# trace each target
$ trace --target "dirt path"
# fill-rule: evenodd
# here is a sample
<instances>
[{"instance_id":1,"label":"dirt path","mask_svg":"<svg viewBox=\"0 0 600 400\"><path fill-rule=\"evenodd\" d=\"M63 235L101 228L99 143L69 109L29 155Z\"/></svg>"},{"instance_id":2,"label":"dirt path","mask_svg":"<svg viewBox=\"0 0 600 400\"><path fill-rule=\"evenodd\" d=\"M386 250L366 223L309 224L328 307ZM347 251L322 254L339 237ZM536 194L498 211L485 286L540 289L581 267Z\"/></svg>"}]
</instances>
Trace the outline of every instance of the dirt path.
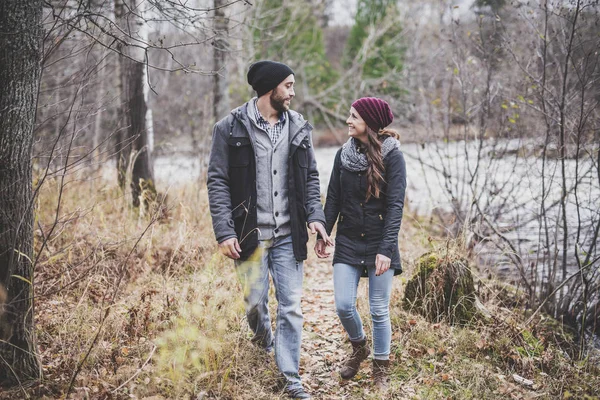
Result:
<instances>
[{"instance_id":1,"label":"dirt path","mask_svg":"<svg viewBox=\"0 0 600 400\"><path fill-rule=\"evenodd\" d=\"M304 316L304 332L302 348L301 372L305 386L316 399L360 399L368 392L370 385L370 364L365 362L357 377L350 381L341 381L338 372L340 365L350 348L349 342L336 314L335 310L331 260L310 259L304 264L306 272L302 308Z\"/></svg>"}]
</instances>

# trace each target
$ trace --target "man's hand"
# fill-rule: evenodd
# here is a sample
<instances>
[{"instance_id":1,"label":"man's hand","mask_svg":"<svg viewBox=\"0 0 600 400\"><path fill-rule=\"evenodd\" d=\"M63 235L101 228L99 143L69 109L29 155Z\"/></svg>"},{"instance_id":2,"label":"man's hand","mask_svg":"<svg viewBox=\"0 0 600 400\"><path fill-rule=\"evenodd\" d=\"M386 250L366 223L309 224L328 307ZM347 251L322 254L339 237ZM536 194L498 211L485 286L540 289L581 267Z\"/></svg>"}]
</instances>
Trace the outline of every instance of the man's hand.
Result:
<instances>
[{"instance_id":1,"label":"man's hand","mask_svg":"<svg viewBox=\"0 0 600 400\"><path fill-rule=\"evenodd\" d=\"M238 238L231 238L219 243L219 248L222 254L230 258L235 260L240 258L241 248L238 242Z\"/></svg>"},{"instance_id":2,"label":"man's hand","mask_svg":"<svg viewBox=\"0 0 600 400\"><path fill-rule=\"evenodd\" d=\"M382 275L384 273L390 268L391 263L391 259L381 254L377 254L375 266L376 266L376 276Z\"/></svg>"},{"instance_id":3,"label":"man's hand","mask_svg":"<svg viewBox=\"0 0 600 400\"><path fill-rule=\"evenodd\" d=\"M325 258L329 256L331 254L325 249L327 249L327 245L323 239L317 239L316 243L314 248L315 252L319 258Z\"/></svg>"},{"instance_id":4,"label":"man's hand","mask_svg":"<svg viewBox=\"0 0 600 400\"><path fill-rule=\"evenodd\" d=\"M314 234L318 232L323 239L327 245L329 245L333 246L333 242L327 233L322 223L318 222L311 222L309 225L312 234Z\"/></svg>"}]
</instances>

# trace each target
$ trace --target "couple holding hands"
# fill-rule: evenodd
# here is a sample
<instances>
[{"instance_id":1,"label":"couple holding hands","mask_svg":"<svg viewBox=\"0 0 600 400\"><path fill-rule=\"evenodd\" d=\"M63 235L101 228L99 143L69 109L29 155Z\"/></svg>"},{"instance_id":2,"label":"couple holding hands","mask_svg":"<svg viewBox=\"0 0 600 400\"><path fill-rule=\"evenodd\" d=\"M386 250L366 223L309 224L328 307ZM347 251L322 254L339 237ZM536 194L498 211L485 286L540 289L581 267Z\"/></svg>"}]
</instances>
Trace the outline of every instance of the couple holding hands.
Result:
<instances>
[{"instance_id":1,"label":"couple holding hands","mask_svg":"<svg viewBox=\"0 0 600 400\"><path fill-rule=\"evenodd\" d=\"M235 262L237 274L243 286L247 319L253 334L252 341L269 353L273 350L277 367L285 379L285 391L290 398L301 399L311 398L300 383L299 366L303 319L300 304L309 230L318 236L314 250L319 258L329 257L327 247L334 244L330 234L337 223L333 264L333 276L336 311L352 345L352 351L341 367L340 374L343 379L352 379L371 352L356 305L358 284L361 276L369 279L369 301L373 330L373 381L380 390L387 387L391 333L389 306L393 277L402 271L397 240L402 218L406 183L405 161L399 148L398 133L388 128L394 117L387 101L371 97L360 98L352 103L347 121L349 139L336 154L324 208L321 204L319 178L311 139L312 127L300 114L289 108L294 95L295 74L288 65L272 61L260 61L251 65L247 74L248 82L257 93L256 97L234 110L214 125L207 181L211 216L220 251ZM278 303L275 336L272 331L268 306L269 274L272 278Z\"/></svg>"}]
</instances>

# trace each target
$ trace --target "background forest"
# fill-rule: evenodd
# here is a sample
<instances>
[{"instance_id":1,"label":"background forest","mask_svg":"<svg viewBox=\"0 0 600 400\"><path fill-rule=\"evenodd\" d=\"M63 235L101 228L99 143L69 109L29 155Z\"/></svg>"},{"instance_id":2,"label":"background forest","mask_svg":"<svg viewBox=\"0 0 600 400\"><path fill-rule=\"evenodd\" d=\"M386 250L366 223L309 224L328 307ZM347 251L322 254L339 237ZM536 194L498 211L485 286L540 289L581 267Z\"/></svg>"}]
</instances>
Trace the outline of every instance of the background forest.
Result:
<instances>
[{"instance_id":1,"label":"background forest","mask_svg":"<svg viewBox=\"0 0 600 400\"><path fill-rule=\"evenodd\" d=\"M352 100L365 96L382 97L391 105L407 162L408 188L400 245L406 267L396 286L393 302L393 398L598 398L600 357L600 4L596 1L425 0L416 2L388 0L31 0L5 0L0 6L0 368L0 398L279 398L275 366L248 344L241 295L232 265L217 252L208 211L205 176L213 124L254 95L246 80L247 67L258 58L286 62L296 73L296 95L291 106L311 122L324 195L335 152L347 139L345 121ZM318 398L376 398L366 377L342 385L335 374L346 342L334 312L329 261L321 262L311 255L307 263L316 271L305 284L305 339L302 362L305 381ZM467 261L474 275L480 316L461 326L407 307L403 297L407 283L427 253Z\"/></svg>"}]
</instances>

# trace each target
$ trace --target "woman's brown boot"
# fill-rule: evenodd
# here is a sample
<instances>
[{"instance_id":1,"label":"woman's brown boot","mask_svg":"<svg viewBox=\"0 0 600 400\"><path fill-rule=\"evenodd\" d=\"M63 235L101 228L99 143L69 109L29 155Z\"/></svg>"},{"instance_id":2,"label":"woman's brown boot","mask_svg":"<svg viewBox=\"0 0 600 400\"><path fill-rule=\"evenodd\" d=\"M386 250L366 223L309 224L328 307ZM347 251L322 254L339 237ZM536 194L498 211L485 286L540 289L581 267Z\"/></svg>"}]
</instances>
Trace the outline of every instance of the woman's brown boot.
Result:
<instances>
[{"instance_id":1,"label":"woman's brown boot","mask_svg":"<svg viewBox=\"0 0 600 400\"><path fill-rule=\"evenodd\" d=\"M352 346L353 350L351 355L349 357L345 362L340 372L341 377L344 379L350 379L354 377L357 373L360 367L361 362L365 360L370 354L370 350L367 344L366 338L359 341L351 341Z\"/></svg>"},{"instance_id":2,"label":"woman's brown boot","mask_svg":"<svg viewBox=\"0 0 600 400\"><path fill-rule=\"evenodd\" d=\"M389 360L381 360L373 359L373 378L375 386L378 390L383 391L388 388L389 374Z\"/></svg>"}]
</instances>

